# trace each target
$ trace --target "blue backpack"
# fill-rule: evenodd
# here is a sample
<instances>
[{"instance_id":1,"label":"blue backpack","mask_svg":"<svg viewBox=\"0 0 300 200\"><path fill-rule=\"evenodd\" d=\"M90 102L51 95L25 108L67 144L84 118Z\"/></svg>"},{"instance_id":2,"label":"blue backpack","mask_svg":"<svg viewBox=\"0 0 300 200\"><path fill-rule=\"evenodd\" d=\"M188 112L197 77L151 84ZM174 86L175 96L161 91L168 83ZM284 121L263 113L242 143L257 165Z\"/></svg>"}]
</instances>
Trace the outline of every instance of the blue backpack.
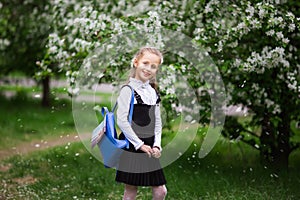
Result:
<instances>
[{"instance_id":1,"label":"blue backpack","mask_svg":"<svg viewBox=\"0 0 300 200\"><path fill-rule=\"evenodd\" d=\"M112 110L113 111L109 111L107 107L102 107L101 113L104 118L102 122L93 130L92 135L91 143L92 149L97 144L103 159L104 166L108 168L118 168L119 160L124 148L129 148L129 142L126 138L123 140L119 140L116 129L114 112L117 106L117 101ZM129 123L131 123L132 119L134 103L134 90L128 85L124 85L122 88L126 86L130 87L132 91L129 114L128 119Z\"/></svg>"}]
</instances>

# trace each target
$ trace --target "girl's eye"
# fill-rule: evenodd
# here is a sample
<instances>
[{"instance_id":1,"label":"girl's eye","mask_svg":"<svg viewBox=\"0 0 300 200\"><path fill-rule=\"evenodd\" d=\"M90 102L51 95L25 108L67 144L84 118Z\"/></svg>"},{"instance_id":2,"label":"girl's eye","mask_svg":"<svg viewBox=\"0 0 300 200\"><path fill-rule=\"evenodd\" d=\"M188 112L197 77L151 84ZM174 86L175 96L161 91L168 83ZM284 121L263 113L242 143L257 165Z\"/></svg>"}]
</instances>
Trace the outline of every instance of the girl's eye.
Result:
<instances>
[{"instance_id":1,"label":"girl's eye","mask_svg":"<svg viewBox=\"0 0 300 200\"><path fill-rule=\"evenodd\" d=\"M143 62L144 65L150 64L147 62Z\"/></svg>"},{"instance_id":2,"label":"girl's eye","mask_svg":"<svg viewBox=\"0 0 300 200\"><path fill-rule=\"evenodd\" d=\"M153 69L156 69L158 67L155 65L151 65L152 70Z\"/></svg>"}]
</instances>

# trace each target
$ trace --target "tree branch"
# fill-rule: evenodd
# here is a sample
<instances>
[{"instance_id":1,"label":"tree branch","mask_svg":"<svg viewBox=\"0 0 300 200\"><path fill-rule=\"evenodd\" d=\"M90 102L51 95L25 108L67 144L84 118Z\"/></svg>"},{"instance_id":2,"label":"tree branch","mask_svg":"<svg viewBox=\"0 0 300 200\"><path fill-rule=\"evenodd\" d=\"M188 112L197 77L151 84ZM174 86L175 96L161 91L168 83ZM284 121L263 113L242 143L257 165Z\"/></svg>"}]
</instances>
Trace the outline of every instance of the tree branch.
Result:
<instances>
[{"instance_id":1,"label":"tree branch","mask_svg":"<svg viewBox=\"0 0 300 200\"><path fill-rule=\"evenodd\" d=\"M255 137L258 138L257 134L256 134L253 132L248 130L243 127L243 130L241 131L243 131L250 134Z\"/></svg>"},{"instance_id":2,"label":"tree branch","mask_svg":"<svg viewBox=\"0 0 300 200\"><path fill-rule=\"evenodd\" d=\"M259 150L259 146L257 145L256 144L255 140L253 139L249 140L245 140L243 136L241 139L241 141L242 141L247 144L256 149Z\"/></svg>"}]
</instances>

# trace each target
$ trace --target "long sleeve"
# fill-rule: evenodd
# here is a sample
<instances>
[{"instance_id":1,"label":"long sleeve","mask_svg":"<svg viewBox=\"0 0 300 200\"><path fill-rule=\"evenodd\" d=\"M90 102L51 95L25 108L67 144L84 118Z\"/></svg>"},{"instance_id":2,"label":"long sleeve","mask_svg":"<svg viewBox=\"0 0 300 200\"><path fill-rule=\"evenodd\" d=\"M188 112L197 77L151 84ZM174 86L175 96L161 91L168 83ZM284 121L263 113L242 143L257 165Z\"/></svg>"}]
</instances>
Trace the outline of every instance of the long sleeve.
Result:
<instances>
[{"instance_id":1,"label":"long sleeve","mask_svg":"<svg viewBox=\"0 0 300 200\"><path fill-rule=\"evenodd\" d=\"M117 100L118 101L117 116L117 123L119 127L122 131L127 139L132 143L136 150L140 148L144 143L141 139L139 139L133 130L128 120L129 111L131 98L132 93L130 88L129 87L125 87L121 89L120 94Z\"/></svg>"},{"instance_id":2,"label":"long sleeve","mask_svg":"<svg viewBox=\"0 0 300 200\"><path fill-rule=\"evenodd\" d=\"M160 148L161 151L162 149L161 144L162 128L161 115L160 110L160 106L158 105L156 105L155 110L155 129L154 134L155 132L154 145L152 146L156 146Z\"/></svg>"}]
</instances>

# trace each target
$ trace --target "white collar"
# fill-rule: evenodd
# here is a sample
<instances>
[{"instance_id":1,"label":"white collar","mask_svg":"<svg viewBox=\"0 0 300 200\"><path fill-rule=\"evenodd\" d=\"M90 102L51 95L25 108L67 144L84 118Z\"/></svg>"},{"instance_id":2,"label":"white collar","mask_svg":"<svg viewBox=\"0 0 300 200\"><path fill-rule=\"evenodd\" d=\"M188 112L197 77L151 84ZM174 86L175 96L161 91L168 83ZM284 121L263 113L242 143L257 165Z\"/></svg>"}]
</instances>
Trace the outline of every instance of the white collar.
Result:
<instances>
[{"instance_id":1,"label":"white collar","mask_svg":"<svg viewBox=\"0 0 300 200\"><path fill-rule=\"evenodd\" d=\"M130 83L132 83L132 86L137 89L140 88L146 88L150 85L150 81L149 80L145 82L145 83L140 80L138 80L134 78L130 77Z\"/></svg>"}]
</instances>

